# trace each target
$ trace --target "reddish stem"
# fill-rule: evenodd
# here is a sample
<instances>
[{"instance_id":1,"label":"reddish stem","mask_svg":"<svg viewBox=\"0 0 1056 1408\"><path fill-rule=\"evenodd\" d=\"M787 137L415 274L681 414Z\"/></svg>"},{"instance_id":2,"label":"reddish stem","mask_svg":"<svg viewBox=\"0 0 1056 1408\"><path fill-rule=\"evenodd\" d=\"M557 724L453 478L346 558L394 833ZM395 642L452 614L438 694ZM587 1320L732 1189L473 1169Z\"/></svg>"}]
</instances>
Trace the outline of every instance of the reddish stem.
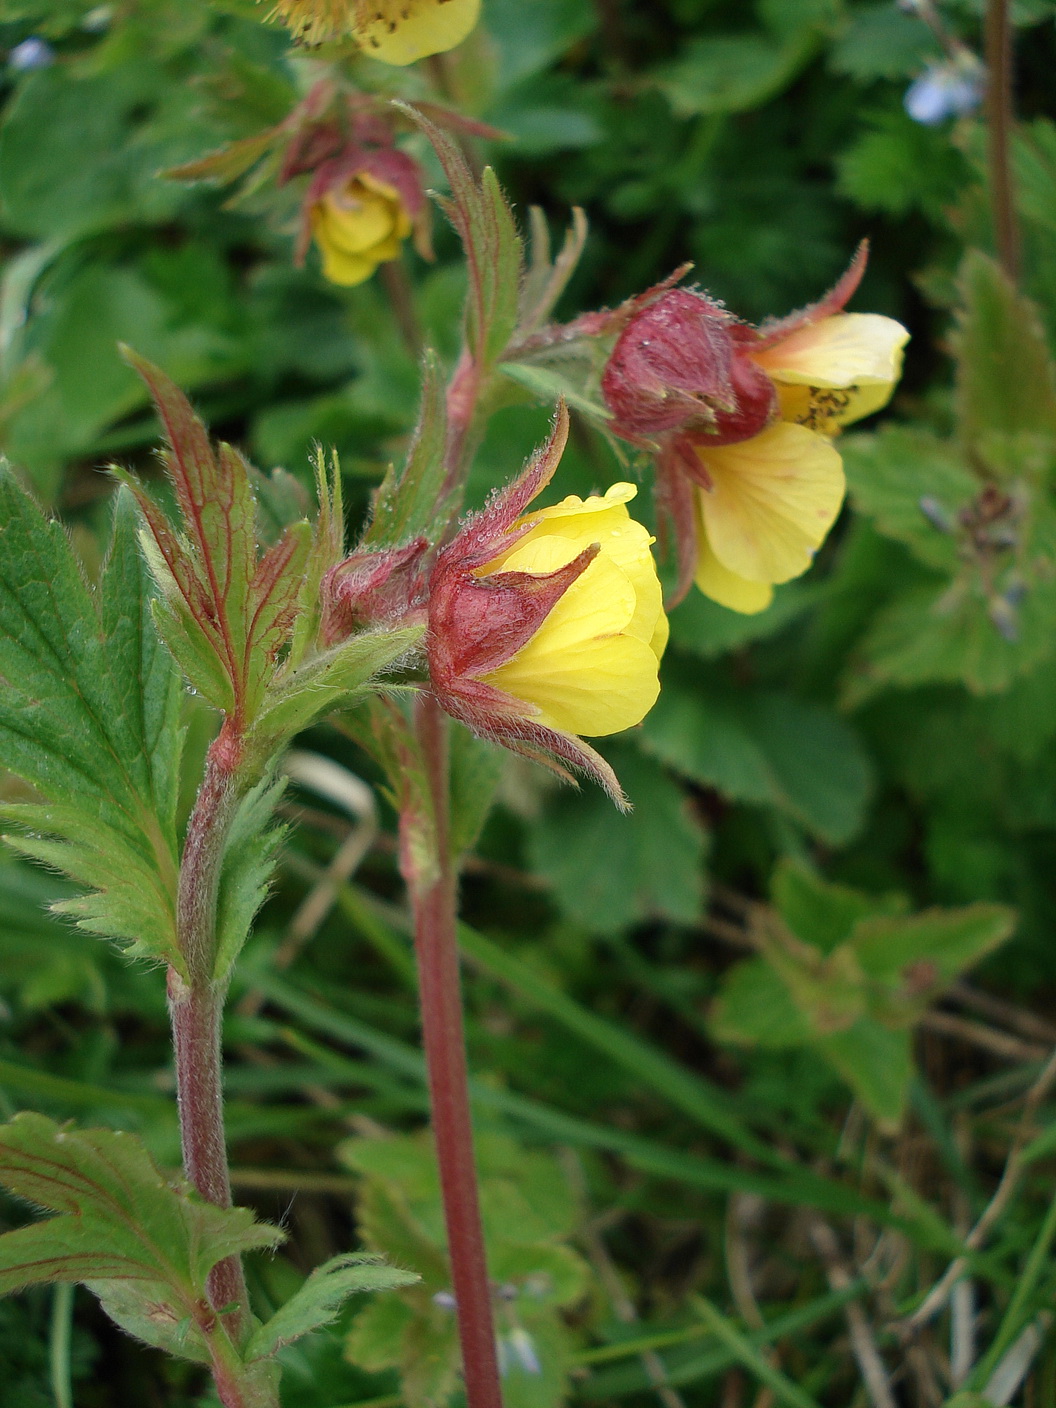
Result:
<instances>
[{"instance_id":1,"label":"reddish stem","mask_svg":"<svg viewBox=\"0 0 1056 1408\"><path fill-rule=\"evenodd\" d=\"M210 750L205 775L190 819L181 862L177 904L177 933L189 980L170 968L168 991L184 1169L187 1177L202 1197L224 1209L232 1204L223 1110L222 1067L222 1020L226 982L215 980L216 921L220 876L226 837L239 799L233 775L238 753L225 728ZM234 1255L218 1263L209 1275L208 1290L214 1310L235 1305L222 1319L236 1346L242 1342L250 1324L247 1292L240 1258Z\"/></svg>"},{"instance_id":2,"label":"reddish stem","mask_svg":"<svg viewBox=\"0 0 1056 1408\"><path fill-rule=\"evenodd\" d=\"M168 986L170 1017L172 1028L184 1172L201 1197L225 1209L232 1205L224 1123L222 1077L222 1034L223 992L211 983L188 986L170 969ZM239 1308L223 1318L236 1343L248 1322L245 1284L239 1257L230 1257L218 1263L210 1273L208 1285L210 1299L216 1311L236 1302Z\"/></svg>"},{"instance_id":3,"label":"reddish stem","mask_svg":"<svg viewBox=\"0 0 1056 1408\"><path fill-rule=\"evenodd\" d=\"M432 696L422 696L417 711L418 736L428 772L436 837L436 872L426 877L407 876L413 903L424 1046L429 1080L433 1128L437 1151L468 1404L470 1408L502 1408L491 1300L475 1170L462 1011L456 921L456 882L448 835L449 799L445 719Z\"/></svg>"}]
</instances>

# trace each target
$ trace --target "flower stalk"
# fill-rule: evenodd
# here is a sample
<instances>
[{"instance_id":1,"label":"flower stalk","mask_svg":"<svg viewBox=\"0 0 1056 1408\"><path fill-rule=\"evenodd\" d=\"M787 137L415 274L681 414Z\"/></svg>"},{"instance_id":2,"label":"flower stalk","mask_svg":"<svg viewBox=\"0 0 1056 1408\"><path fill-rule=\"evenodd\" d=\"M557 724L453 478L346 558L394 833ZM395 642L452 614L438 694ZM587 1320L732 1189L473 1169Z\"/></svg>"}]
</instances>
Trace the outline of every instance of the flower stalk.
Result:
<instances>
[{"instance_id":1,"label":"flower stalk","mask_svg":"<svg viewBox=\"0 0 1056 1408\"><path fill-rule=\"evenodd\" d=\"M426 694L417 702L415 722L418 742L425 765L434 841L433 864L423 873L406 874L412 900L424 1048L462 1356L468 1408L502 1408L491 1299L474 1158L457 945L457 878L450 845L447 723L434 697ZM405 828L416 823L406 812L401 821ZM412 856L416 848L404 845L404 857Z\"/></svg>"}]
</instances>

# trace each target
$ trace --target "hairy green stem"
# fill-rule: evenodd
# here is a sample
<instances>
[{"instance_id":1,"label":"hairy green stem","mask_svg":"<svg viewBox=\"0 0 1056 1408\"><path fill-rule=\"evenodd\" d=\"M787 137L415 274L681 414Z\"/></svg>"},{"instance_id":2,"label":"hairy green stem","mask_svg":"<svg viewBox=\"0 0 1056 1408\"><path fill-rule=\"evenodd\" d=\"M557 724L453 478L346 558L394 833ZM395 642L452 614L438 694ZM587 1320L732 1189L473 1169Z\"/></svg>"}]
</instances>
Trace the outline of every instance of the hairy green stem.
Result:
<instances>
[{"instance_id":1,"label":"hairy green stem","mask_svg":"<svg viewBox=\"0 0 1056 1408\"><path fill-rule=\"evenodd\" d=\"M1009 279L1016 283L1019 271L1019 231L1015 207L1010 145L1013 122L1012 31L1009 0L988 0L985 27L985 57L987 73L986 114L987 119L989 183L995 238L1000 263Z\"/></svg>"},{"instance_id":2,"label":"hairy green stem","mask_svg":"<svg viewBox=\"0 0 1056 1408\"><path fill-rule=\"evenodd\" d=\"M428 1074L433 1127L438 1159L467 1398L469 1408L502 1408L492 1309L474 1159L457 944L457 881L450 851L449 824L448 741L445 720L434 698L425 694L418 703L416 722L419 743L428 774L436 866L425 875L407 874L414 913L423 1037Z\"/></svg>"}]
</instances>

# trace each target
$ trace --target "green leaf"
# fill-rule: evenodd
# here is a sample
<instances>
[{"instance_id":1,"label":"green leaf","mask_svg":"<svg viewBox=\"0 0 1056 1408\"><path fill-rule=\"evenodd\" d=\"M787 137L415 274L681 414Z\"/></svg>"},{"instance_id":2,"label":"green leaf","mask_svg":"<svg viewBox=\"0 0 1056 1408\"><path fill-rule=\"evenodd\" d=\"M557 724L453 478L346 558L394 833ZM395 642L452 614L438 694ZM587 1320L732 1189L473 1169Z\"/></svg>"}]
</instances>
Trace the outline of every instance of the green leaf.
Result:
<instances>
[{"instance_id":1,"label":"green leaf","mask_svg":"<svg viewBox=\"0 0 1056 1408\"><path fill-rule=\"evenodd\" d=\"M379 1255L361 1253L336 1256L314 1270L293 1297L273 1316L253 1333L244 1351L244 1359L248 1362L269 1357L304 1335L333 1321L347 1297L356 1293L391 1289L416 1283L417 1274L386 1265Z\"/></svg>"},{"instance_id":2,"label":"green leaf","mask_svg":"<svg viewBox=\"0 0 1056 1408\"><path fill-rule=\"evenodd\" d=\"M952 575L957 570L960 552L959 513L977 497L981 486L957 446L923 430L889 424L873 435L852 435L840 442L848 484L854 507L872 519L881 533L907 545L921 563Z\"/></svg>"},{"instance_id":3,"label":"green leaf","mask_svg":"<svg viewBox=\"0 0 1056 1408\"><path fill-rule=\"evenodd\" d=\"M828 55L828 65L834 72L847 75L860 82L868 82L878 78L899 79L912 77L921 70L927 60L942 57L942 50L928 27L918 16L901 12L883 0L878 3L853 4L840 34Z\"/></svg>"},{"instance_id":4,"label":"green leaf","mask_svg":"<svg viewBox=\"0 0 1056 1408\"><path fill-rule=\"evenodd\" d=\"M786 985L770 963L765 958L755 958L734 965L724 977L719 994L710 1012L708 1025L716 1040L777 1049L802 1046L809 1043L811 1031L808 1021L796 1005Z\"/></svg>"},{"instance_id":5,"label":"green leaf","mask_svg":"<svg viewBox=\"0 0 1056 1408\"><path fill-rule=\"evenodd\" d=\"M486 166L478 184L454 141L411 106L404 110L422 129L435 149L450 184L452 196L439 201L463 243L468 266L469 288L467 311L467 343L480 371L486 371L500 358L516 328L521 279L522 249L512 212L493 170Z\"/></svg>"},{"instance_id":6,"label":"green leaf","mask_svg":"<svg viewBox=\"0 0 1056 1408\"><path fill-rule=\"evenodd\" d=\"M918 586L900 596L879 611L861 639L844 686L844 702L854 708L886 686L905 688L930 683L961 683L978 696L999 693L1052 654L1056 641L1051 624L1056 617L1056 589L1050 576L1031 584L1015 610L1015 634L1011 639L1000 631L992 613L995 597L988 600L981 582L966 581Z\"/></svg>"},{"instance_id":7,"label":"green leaf","mask_svg":"<svg viewBox=\"0 0 1056 1408\"><path fill-rule=\"evenodd\" d=\"M606 797L595 790L559 793L548 808L545 825L533 829L528 841L533 868L550 882L563 911L594 932L613 932L635 922L662 914L689 924L698 920L703 904L705 838L684 794L660 767L631 748L612 749L612 762L635 809L627 816L614 810Z\"/></svg>"},{"instance_id":8,"label":"green leaf","mask_svg":"<svg viewBox=\"0 0 1056 1408\"><path fill-rule=\"evenodd\" d=\"M981 903L959 909L930 909L911 916L873 916L858 923L851 938L859 961L868 976L908 983L911 996L923 1001L937 994L965 970L1010 937L1015 927L1015 914L1004 906Z\"/></svg>"},{"instance_id":9,"label":"green leaf","mask_svg":"<svg viewBox=\"0 0 1056 1408\"><path fill-rule=\"evenodd\" d=\"M823 592L818 584L796 581L782 587L767 610L751 615L735 612L710 600L698 591L693 591L675 608L670 617L672 643L684 650L709 660L772 636L822 600Z\"/></svg>"},{"instance_id":10,"label":"green leaf","mask_svg":"<svg viewBox=\"0 0 1056 1408\"><path fill-rule=\"evenodd\" d=\"M862 824L872 788L870 765L853 731L826 707L785 695L731 690L705 676L700 669L678 668L673 660L667 665L661 698L643 723L644 747L675 770L737 801L775 806L824 839L838 844L851 838Z\"/></svg>"},{"instance_id":11,"label":"green leaf","mask_svg":"<svg viewBox=\"0 0 1056 1408\"><path fill-rule=\"evenodd\" d=\"M450 734L451 845L453 854L457 855L470 851L476 843L489 813L509 756L502 748L476 737L460 724L453 723Z\"/></svg>"},{"instance_id":12,"label":"green leaf","mask_svg":"<svg viewBox=\"0 0 1056 1408\"><path fill-rule=\"evenodd\" d=\"M562 1399L568 1367L568 1344L558 1311L581 1300L591 1278L586 1263L565 1241L577 1228L581 1213L564 1171L551 1153L526 1149L506 1136L484 1133L477 1138L482 1220L492 1279L503 1286L505 1311L497 1325L504 1398L515 1404L557 1405ZM439 1174L432 1139L421 1135L358 1137L341 1145L341 1158L363 1176L361 1199L363 1235L370 1245L385 1249L423 1271L423 1282L369 1308L355 1320L346 1350L350 1358L364 1368L400 1367L402 1392L409 1403L435 1404L450 1394L458 1364L457 1325L451 1307L436 1291L448 1292L451 1284Z\"/></svg>"},{"instance_id":13,"label":"green leaf","mask_svg":"<svg viewBox=\"0 0 1056 1408\"><path fill-rule=\"evenodd\" d=\"M1032 123L1019 125L1013 135L1013 161L1018 201L1024 216L1040 225L1050 235L1056 233L1056 124L1047 118L1037 118Z\"/></svg>"},{"instance_id":14,"label":"green leaf","mask_svg":"<svg viewBox=\"0 0 1056 1408\"><path fill-rule=\"evenodd\" d=\"M226 980L249 932L253 919L266 898L270 881L287 827L270 825L275 807L285 787L284 778L277 782L265 779L250 790L242 800L229 830L221 871L216 924L217 935L214 979L221 983Z\"/></svg>"},{"instance_id":15,"label":"green leaf","mask_svg":"<svg viewBox=\"0 0 1056 1408\"><path fill-rule=\"evenodd\" d=\"M414 1320L414 1309L397 1297L386 1297L373 1302L356 1316L345 1343L345 1354L349 1361L371 1373L380 1373L387 1369L399 1367L403 1356L404 1339Z\"/></svg>"},{"instance_id":16,"label":"green leaf","mask_svg":"<svg viewBox=\"0 0 1056 1408\"><path fill-rule=\"evenodd\" d=\"M62 66L40 70L21 85L5 113L0 138L0 194L5 224L22 236L45 238L60 235L68 239L124 221L169 219L186 198L183 192L153 179L164 158L161 150L143 140L143 112L162 105L185 131L192 148L197 138L187 101L154 62L140 60L93 73L74 73Z\"/></svg>"},{"instance_id":17,"label":"green leaf","mask_svg":"<svg viewBox=\"0 0 1056 1408\"><path fill-rule=\"evenodd\" d=\"M820 42L820 33L810 21L777 39L765 34L719 35L695 38L686 45L679 57L656 72L655 80L678 116L740 112L763 105L782 90L810 58Z\"/></svg>"},{"instance_id":18,"label":"green leaf","mask_svg":"<svg viewBox=\"0 0 1056 1408\"><path fill-rule=\"evenodd\" d=\"M181 734L178 725L179 682L169 657L154 635L150 614L152 586L136 545L135 513L127 494L117 496L112 542L98 591L89 593L61 525L46 520L5 469L0 480L0 762L38 790L40 802L3 806L0 816L21 830L7 841L24 854L62 870L90 893L57 902L57 910L75 916L80 927L126 943L132 953L180 964L175 935L176 845L174 829Z\"/></svg>"},{"instance_id":19,"label":"green leaf","mask_svg":"<svg viewBox=\"0 0 1056 1408\"><path fill-rule=\"evenodd\" d=\"M969 250L961 267L960 282L963 305L955 341L959 422L963 438L997 474L1006 468L1007 442L1039 442L1050 457L1056 447L1056 373L1035 305L1019 294L999 265L978 250Z\"/></svg>"},{"instance_id":20,"label":"green leaf","mask_svg":"<svg viewBox=\"0 0 1056 1408\"><path fill-rule=\"evenodd\" d=\"M269 691L264 707L247 739L247 752L263 763L271 758L284 741L333 709L337 704L354 702L354 696L376 676L409 654L421 641L425 627L416 626L389 631L370 632L353 638L284 675Z\"/></svg>"},{"instance_id":21,"label":"green leaf","mask_svg":"<svg viewBox=\"0 0 1056 1408\"><path fill-rule=\"evenodd\" d=\"M435 353L427 352L423 362L421 403L417 425L405 465L398 477L391 465L375 495L370 523L363 540L365 544L381 547L401 546L423 533L437 535L447 515L448 507L443 494L447 429L444 379Z\"/></svg>"},{"instance_id":22,"label":"green leaf","mask_svg":"<svg viewBox=\"0 0 1056 1408\"><path fill-rule=\"evenodd\" d=\"M804 864L783 859L776 869L771 885L771 894L774 905L793 934L827 954L849 938L857 923L878 911L878 900L847 887L826 882ZM901 905L897 898L893 903Z\"/></svg>"},{"instance_id":23,"label":"green leaf","mask_svg":"<svg viewBox=\"0 0 1056 1408\"><path fill-rule=\"evenodd\" d=\"M897 1127L904 1114L913 1077L912 1036L908 1029L893 1029L868 1017L862 1017L849 1029L813 1038L815 1047L840 1074L871 1114L888 1130Z\"/></svg>"},{"instance_id":24,"label":"green leaf","mask_svg":"<svg viewBox=\"0 0 1056 1408\"><path fill-rule=\"evenodd\" d=\"M945 224L948 210L970 178L970 169L964 156L950 142L945 130L920 125L899 108L874 115L836 158L837 191L867 211L881 211L900 218L917 211L936 224ZM923 30L923 23L913 21Z\"/></svg>"},{"instance_id":25,"label":"green leaf","mask_svg":"<svg viewBox=\"0 0 1056 1408\"><path fill-rule=\"evenodd\" d=\"M568 376L544 366L507 361L501 364L501 373L530 392L544 404L553 404L562 397L569 406L580 411L597 424L603 425L612 418L612 414L600 400L593 399L582 391Z\"/></svg>"},{"instance_id":26,"label":"green leaf","mask_svg":"<svg viewBox=\"0 0 1056 1408\"><path fill-rule=\"evenodd\" d=\"M126 1133L103 1130L76 1130L36 1114L24 1113L0 1129L0 1182L17 1196L58 1215L0 1235L0 1293L9 1293L30 1285L68 1281L86 1282L122 1322L139 1327L133 1331L148 1339L144 1326L152 1324L157 1332L149 1341L194 1359L208 1359L205 1337L213 1317L206 1294L207 1273L222 1258L256 1248L274 1247L284 1235L278 1229L256 1222L251 1211L241 1208L221 1209L200 1198L184 1180L163 1176L138 1139Z\"/></svg>"}]
</instances>

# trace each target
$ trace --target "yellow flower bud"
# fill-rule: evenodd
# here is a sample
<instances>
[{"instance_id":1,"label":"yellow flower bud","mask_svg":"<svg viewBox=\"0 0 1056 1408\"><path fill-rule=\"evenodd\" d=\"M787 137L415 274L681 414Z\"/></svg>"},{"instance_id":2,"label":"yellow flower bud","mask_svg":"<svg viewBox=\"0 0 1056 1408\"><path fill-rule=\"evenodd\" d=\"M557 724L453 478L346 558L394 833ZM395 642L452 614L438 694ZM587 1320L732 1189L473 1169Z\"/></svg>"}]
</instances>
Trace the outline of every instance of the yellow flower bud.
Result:
<instances>
[{"instance_id":1,"label":"yellow flower bud","mask_svg":"<svg viewBox=\"0 0 1056 1408\"><path fill-rule=\"evenodd\" d=\"M546 574L565 566L596 542L601 551L558 600L535 633L513 657L482 678L484 682L532 706L538 723L564 732L595 737L616 733L640 722L659 694L658 667L669 634L648 531L630 517L625 504L637 494L636 486L624 482L585 500L571 495L557 505L530 513L524 520L535 525L508 550L477 571L482 578L497 572Z\"/></svg>"},{"instance_id":2,"label":"yellow flower bud","mask_svg":"<svg viewBox=\"0 0 1056 1408\"><path fill-rule=\"evenodd\" d=\"M396 188L362 170L343 184L326 192L308 211L311 231L322 256L324 277L337 285L352 286L369 279L379 264L398 258L401 241L410 234L413 222Z\"/></svg>"}]
</instances>

